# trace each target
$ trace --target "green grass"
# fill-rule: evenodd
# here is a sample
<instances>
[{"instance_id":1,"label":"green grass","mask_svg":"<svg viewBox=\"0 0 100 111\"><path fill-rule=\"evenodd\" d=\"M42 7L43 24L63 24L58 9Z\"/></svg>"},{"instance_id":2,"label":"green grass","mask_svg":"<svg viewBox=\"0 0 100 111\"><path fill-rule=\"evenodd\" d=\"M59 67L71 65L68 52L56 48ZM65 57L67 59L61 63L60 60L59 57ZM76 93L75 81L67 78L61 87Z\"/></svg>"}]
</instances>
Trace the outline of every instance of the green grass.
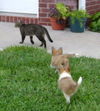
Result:
<instances>
[{"instance_id":1,"label":"green grass","mask_svg":"<svg viewBox=\"0 0 100 111\"><path fill-rule=\"evenodd\" d=\"M64 97L60 90L59 90L57 85L58 75L55 71L55 70L50 68L51 55L49 54L43 49L34 48L30 47L26 47L22 46L23 47L12 47L8 48L3 51L0 51L0 111L100 111L100 60L95 59L91 58L82 57L78 58L72 58L70 59L71 71L73 77L76 82L81 75L83 78L83 82L80 88L76 94L71 98L71 104L67 105Z\"/></svg>"}]
</instances>

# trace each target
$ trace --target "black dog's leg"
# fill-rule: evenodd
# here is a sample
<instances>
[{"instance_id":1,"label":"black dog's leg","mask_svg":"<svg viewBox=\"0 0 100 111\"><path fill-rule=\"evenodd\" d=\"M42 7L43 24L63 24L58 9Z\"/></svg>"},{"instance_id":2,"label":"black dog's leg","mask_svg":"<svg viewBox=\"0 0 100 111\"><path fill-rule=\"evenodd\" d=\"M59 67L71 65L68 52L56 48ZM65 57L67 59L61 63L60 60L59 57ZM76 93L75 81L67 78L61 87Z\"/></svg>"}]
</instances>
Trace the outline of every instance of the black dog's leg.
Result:
<instances>
[{"instance_id":1,"label":"black dog's leg","mask_svg":"<svg viewBox=\"0 0 100 111\"><path fill-rule=\"evenodd\" d=\"M46 42L47 41L43 40L44 48L46 48Z\"/></svg>"},{"instance_id":2,"label":"black dog's leg","mask_svg":"<svg viewBox=\"0 0 100 111\"><path fill-rule=\"evenodd\" d=\"M44 38L44 36L40 35L37 34L37 36L36 34L37 38L43 43L39 46L43 46L43 44L45 49L46 47L46 42Z\"/></svg>"},{"instance_id":3,"label":"black dog's leg","mask_svg":"<svg viewBox=\"0 0 100 111\"><path fill-rule=\"evenodd\" d=\"M43 41L40 46L40 47L43 46Z\"/></svg>"},{"instance_id":4,"label":"black dog's leg","mask_svg":"<svg viewBox=\"0 0 100 111\"><path fill-rule=\"evenodd\" d=\"M43 46L43 44L45 49L46 47L46 43L45 39L42 39L41 43L42 42L40 46Z\"/></svg>"},{"instance_id":5,"label":"black dog's leg","mask_svg":"<svg viewBox=\"0 0 100 111\"><path fill-rule=\"evenodd\" d=\"M30 41L33 45L34 44L33 37L34 36L30 36Z\"/></svg>"},{"instance_id":6,"label":"black dog's leg","mask_svg":"<svg viewBox=\"0 0 100 111\"><path fill-rule=\"evenodd\" d=\"M25 38L24 34L23 36L22 34L22 41L19 43L22 44L24 42Z\"/></svg>"}]
</instances>

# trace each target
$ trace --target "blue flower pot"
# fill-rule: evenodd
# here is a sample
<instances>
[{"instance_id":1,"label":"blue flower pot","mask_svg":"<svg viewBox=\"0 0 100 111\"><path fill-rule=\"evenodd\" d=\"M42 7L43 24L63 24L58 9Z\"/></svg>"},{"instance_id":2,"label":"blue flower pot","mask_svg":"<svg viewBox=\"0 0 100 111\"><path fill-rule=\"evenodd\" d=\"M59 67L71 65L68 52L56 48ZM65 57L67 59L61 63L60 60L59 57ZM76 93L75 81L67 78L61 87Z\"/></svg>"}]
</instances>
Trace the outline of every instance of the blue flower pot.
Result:
<instances>
[{"instance_id":1,"label":"blue flower pot","mask_svg":"<svg viewBox=\"0 0 100 111\"><path fill-rule=\"evenodd\" d=\"M85 30L86 18L82 18L82 24L80 24L80 22L76 17L74 23L71 22L71 17L70 19L70 30L73 32L84 32Z\"/></svg>"}]
</instances>

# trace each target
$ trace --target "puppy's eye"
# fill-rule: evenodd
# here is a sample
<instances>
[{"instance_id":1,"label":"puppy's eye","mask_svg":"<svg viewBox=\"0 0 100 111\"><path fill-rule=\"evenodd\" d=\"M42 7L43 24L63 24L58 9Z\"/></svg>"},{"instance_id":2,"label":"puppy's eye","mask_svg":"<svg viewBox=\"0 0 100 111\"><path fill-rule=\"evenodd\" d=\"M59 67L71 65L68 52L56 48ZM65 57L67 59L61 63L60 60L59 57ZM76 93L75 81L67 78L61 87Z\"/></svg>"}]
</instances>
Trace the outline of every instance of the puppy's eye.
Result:
<instances>
[{"instance_id":1,"label":"puppy's eye","mask_svg":"<svg viewBox=\"0 0 100 111\"><path fill-rule=\"evenodd\" d=\"M64 63L60 64L64 66Z\"/></svg>"}]
</instances>

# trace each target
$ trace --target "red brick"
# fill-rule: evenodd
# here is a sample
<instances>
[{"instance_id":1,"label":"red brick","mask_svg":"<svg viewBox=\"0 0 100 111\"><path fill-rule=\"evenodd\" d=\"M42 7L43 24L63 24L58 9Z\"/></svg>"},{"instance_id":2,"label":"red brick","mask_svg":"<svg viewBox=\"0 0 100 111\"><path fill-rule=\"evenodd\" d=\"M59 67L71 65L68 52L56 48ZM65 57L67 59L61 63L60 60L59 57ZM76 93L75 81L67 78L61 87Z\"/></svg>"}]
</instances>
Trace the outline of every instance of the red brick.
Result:
<instances>
[{"instance_id":1,"label":"red brick","mask_svg":"<svg viewBox=\"0 0 100 111\"><path fill-rule=\"evenodd\" d=\"M100 9L100 1L98 0L87 0L86 5L87 5L86 10L87 8L88 12L92 14L98 12Z\"/></svg>"},{"instance_id":2,"label":"red brick","mask_svg":"<svg viewBox=\"0 0 100 111\"><path fill-rule=\"evenodd\" d=\"M48 25L48 23L39 22L40 25Z\"/></svg>"},{"instance_id":3,"label":"red brick","mask_svg":"<svg viewBox=\"0 0 100 111\"><path fill-rule=\"evenodd\" d=\"M97 0L86 0L86 2L90 2L95 1Z\"/></svg>"},{"instance_id":4,"label":"red brick","mask_svg":"<svg viewBox=\"0 0 100 111\"><path fill-rule=\"evenodd\" d=\"M5 22L6 21L5 16L1 16L1 21Z\"/></svg>"},{"instance_id":5,"label":"red brick","mask_svg":"<svg viewBox=\"0 0 100 111\"><path fill-rule=\"evenodd\" d=\"M6 22L9 22L9 16L6 16Z\"/></svg>"},{"instance_id":6,"label":"red brick","mask_svg":"<svg viewBox=\"0 0 100 111\"><path fill-rule=\"evenodd\" d=\"M51 26L51 23L48 23L48 26Z\"/></svg>"},{"instance_id":7,"label":"red brick","mask_svg":"<svg viewBox=\"0 0 100 111\"><path fill-rule=\"evenodd\" d=\"M32 23L32 18L29 18L29 24Z\"/></svg>"},{"instance_id":8,"label":"red brick","mask_svg":"<svg viewBox=\"0 0 100 111\"><path fill-rule=\"evenodd\" d=\"M47 4L45 3L41 3L40 2L39 7L47 7Z\"/></svg>"},{"instance_id":9,"label":"red brick","mask_svg":"<svg viewBox=\"0 0 100 111\"><path fill-rule=\"evenodd\" d=\"M43 22L50 22L48 18L40 18L40 21Z\"/></svg>"},{"instance_id":10,"label":"red brick","mask_svg":"<svg viewBox=\"0 0 100 111\"><path fill-rule=\"evenodd\" d=\"M88 10L92 10L90 9L95 10L90 7L85 8Z\"/></svg>"},{"instance_id":11,"label":"red brick","mask_svg":"<svg viewBox=\"0 0 100 111\"><path fill-rule=\"evenodd\" d=\"M44 3L42 2L47 3L55 3L55 0L40 0L40 4L41 2Z\"/></svg>"},{"instance_id":12,"label":"red brick","mask_svg":"<svg viewBox=\"0 0 100 111\"><path fill-rule=\"evenodd\" d=\"M86 5L88 6L96 4L96 2L94 1L92 2L87 2Z\"/></svg>"},{"instance_id":13,"label":"red brick","mask_svg":"<svg viewBox=\"0 0 100 111\"><path fill-rule=\"evenodd\" d=\"M39 24L39 19L35 19L35 23L38 24Z\"/></svg>"},{"instance_id":14,"label":"red brick","mask_svg":"<svg viewBox=\"0 0 100 111\"><path fill-rule=\"evenodd\" d=\"M22 19L19 17L17 17L17 21L20 21Z\"/></svg>"},{"instance_id":15,"label":"red brick","mask_svg":"<svg viewBox=\"0 0 100 111\"><path fill-rule=\"evenodd\" d=\"M100 1L96 1L98 2L96 3L100 5Z\"/></svg>"},{"instance_id":16,"label":"red brick","mask_svg":"<svg viewBox=\"0 0 100 111\"><path fill-rule=\"evenodd\" d=\"M40 13L39 16L42 17L47 17L47 14L45 13Z\"/></svg>"},{"instance_id":17,"label":"red brick","mask_svg":"<svg viewBox=\"0 0 100 111\"><path fill-rule=\"evenodd\" d=\"M29 22L29 18L25 18L25 23L28 24Z\"/></svg>"},{"instance_id":18,"label":"red brick","mask_svg":"<svg viewBox=\"0 0 100 111\"><path fill-rule=\"evenodd\" d=\"M18 17L19 20L22 21L24 21L22 19L24 18L22 17Z\"/></svg>"},{"instance_id":19,"label":"red brick","mask_svg":"<svg viewBox=\"0 0 100 111\"><path fill-rule=\"evenodd\" d=\"M54 2L53 4L48 4L48 8L56 7L55 6Z\"/></svg>"},{"instance_id":20,"label":"red brick","mask_svg":"<svg viewBox=\"0 0 100 111\"><path fill-rule=\"evenodd\" d=\"M17 17L14 17L14 22L17 22Z\"/></svg>"},{"instance_id":21,"label":"red brick","mask_svg":"<svg viewBox=\"0 0 100 111\"><path fill-rule=\"evenodd\" d=\"M37 24L37 20L36 19L32 19L32 23Z\"/></svg>"},{"instance_id":22,"label":"red brick","mask_svg":"<svg viewBox=\"0 0 100 111\"><path fill-rule=\"evenodd\" d=\"M11 17L10 15L9 22L13 22L14 21L14 17L12 15Z\"/></svg>"},{"instance_id":23,"label":"red brick","mask_svg":"<svg viewBox=\"0 0 100 111\"><path fill-rule=\"evenodd\" d=\"M99 8L100 8L100 6L98 5L96 5L92 7L95 9L95 10Z\"/></svg>"},{"instance_id":24,"label":"red brick","mask_svg":"<svg viewBox=\"0 0 100 111\"><path fill-rule=\"evenodd\" d=\"M25 23L25 17L22 17L19 19Z\"/></svg>"},{"instance_id":25,"label":"red brick","mask_svg":"<svg viewBox=\"0 0 100 111\"><path fill-rule=\"evenodd\" d=\"M31 18L29 18L29 24L32 23L31 20Z\"/></svg>"},{"instance_id":26,"label":"red brick","mask_svg":"<svg viewBox=\"0 0 100 111\"><path fill-rule=\"evenodd\" d=\"M94 14L95 12L93 9L92 11L88 11L89 14Z\"/></svg>"},{"instance_id":27,"label":"red brick","mask_svg":"<svg viewBox=\"0 0 100 111\"><path fill-rule=\"evenodd\" d=\"M41 8L40 10L40 14L41 12L46 13L50 10L46 8Z\"/></svg>"}]
</instances>

